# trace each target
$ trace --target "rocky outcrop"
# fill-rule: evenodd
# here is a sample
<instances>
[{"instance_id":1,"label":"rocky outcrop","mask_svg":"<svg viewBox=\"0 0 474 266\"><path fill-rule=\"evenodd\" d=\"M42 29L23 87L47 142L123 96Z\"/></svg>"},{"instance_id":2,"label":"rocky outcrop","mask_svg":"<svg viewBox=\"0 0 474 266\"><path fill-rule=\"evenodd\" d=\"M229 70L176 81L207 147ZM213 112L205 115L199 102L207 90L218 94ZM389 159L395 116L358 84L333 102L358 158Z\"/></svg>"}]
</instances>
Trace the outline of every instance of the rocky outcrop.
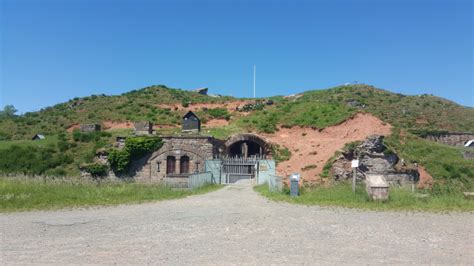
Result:
<instances>
[{"instance_id":1,"label":"rocky outcrop","mask_svg":"<svg viewBox=\"0 0 474 266\"><path fill-rule=\"evenodd\" d=\"M402 185L411 184L414 182L418 182L419 178L418 170L414 167L409 167L405 165L404 160L399 158L395 153L386 147L383 143L383 136L375 135L369 137L359 145L342 152L340 156L333 162L332 169L332 175L335 181L342 181L352 179L352 174L351 161L359 158L359 166L357 172L357 180L365 180L366 174L379 174L384 176L388 183L395 185Z\"/></svg>"}]
</instances>

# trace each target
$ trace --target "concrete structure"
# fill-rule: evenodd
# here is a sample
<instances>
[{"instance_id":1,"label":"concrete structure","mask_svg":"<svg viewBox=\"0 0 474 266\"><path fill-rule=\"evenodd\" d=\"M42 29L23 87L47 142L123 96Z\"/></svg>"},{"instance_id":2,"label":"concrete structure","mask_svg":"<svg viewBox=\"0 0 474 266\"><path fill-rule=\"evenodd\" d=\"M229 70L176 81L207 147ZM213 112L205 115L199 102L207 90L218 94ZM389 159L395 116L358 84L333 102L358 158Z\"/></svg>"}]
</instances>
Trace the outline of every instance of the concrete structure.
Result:
<instances>
[{"instance_id":1,"label":"concrete structure","mask_svg":"<svg viewBox=\"0 0 474 266\"><path fill-rule=\"evenodd\" d=\"M197 88L199 89L195 89L194 91L202 95L207 95L208 93L208 88Z\"/></svg>"},{"instance_id":2,"label":"concrete structure","mask_svg":"<svg viewBox=\"0 0 474 266\"><path fill-rule=\"evenodd\" d=\"M41 134L37 134L33 136L32 139L34 141L38 140L42 140L45 139L45 136Z\"/></svg>"},{"instance_id":3,"label":"concrete structure","mask_svg":"<svg viewBox=\"0 0 474 266\"><path fill-rule=\"evenodd\" d=\"M85 133L89 133L94 132L101 131L101 125L97 124L81 124L80 126L80 130Z\"/></svg>"},{"instance_id":4,"label":"concrete structure","mask_svg":"<svg viewBox=\"0 0 474 266\"><path fill-rule=\"evenodd\" d=\"M464 147L474 147L474 140L471 140L467 141L464 145Z\"/></svg>"},{"instance_id":5,"label":"concrete structure","mask_svg":"<svg viewBox=\"0 0 474 266\"><path fill-rule=\"evenodd\" d=\"M389 186L383 175L378 175L368 174L366 177L366 189L367 193L372 200L388 200L389 196Z\"/></svg>"},{"instance_id":6,"label":"concrete structure","mask_svg":"<svg viewBox=\"0 0 474 266\"><path fill-rule=\"evenodd\" d=\"M454 132L456 133L446 133L434 134L426 136L426 139L440 143L453 146L464 146L468 141L473 140L474 140L474 133L466 132L462 133L458 133Z\"/></svg>"},{"instance_id":7,"label":"concrete structure","mask_svg":"<svg viewBox=\"0 0 474 266\"><path fill-rule=\"evenodd\" d=\"M148 121L143 121L141 122L135 122L134 125L134 133L137 135L142 135L153 134L153 123Z\"/></svg>"}]
</instances>

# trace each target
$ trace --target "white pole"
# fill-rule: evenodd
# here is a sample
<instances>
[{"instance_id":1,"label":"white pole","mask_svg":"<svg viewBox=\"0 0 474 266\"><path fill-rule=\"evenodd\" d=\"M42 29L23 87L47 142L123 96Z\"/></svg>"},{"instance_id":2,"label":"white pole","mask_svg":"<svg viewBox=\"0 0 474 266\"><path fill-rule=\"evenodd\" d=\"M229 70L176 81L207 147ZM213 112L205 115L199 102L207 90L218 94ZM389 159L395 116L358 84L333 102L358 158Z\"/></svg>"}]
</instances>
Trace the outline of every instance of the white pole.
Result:
<instances>
[{"instance_id":1,"label":"white pole","mask_svg":"<svg viewBox=\"0 0 474 266\"><path fill-rule=\"evenodd\" d=\"M254 73L253 82L253 98L256 98L256 65L254 65L254 71L253 75Z\"/></svg>"}]
</instances>

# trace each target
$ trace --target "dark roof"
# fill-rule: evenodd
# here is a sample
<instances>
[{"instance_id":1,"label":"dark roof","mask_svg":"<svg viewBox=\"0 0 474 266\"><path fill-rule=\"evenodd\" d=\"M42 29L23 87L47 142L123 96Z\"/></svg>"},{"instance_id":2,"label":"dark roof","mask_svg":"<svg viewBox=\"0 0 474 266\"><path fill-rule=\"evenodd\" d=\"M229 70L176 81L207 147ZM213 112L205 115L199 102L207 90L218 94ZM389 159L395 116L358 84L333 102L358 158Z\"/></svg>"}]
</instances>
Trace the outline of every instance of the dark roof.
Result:
<instances>
[{"instance_id":1,"label":"dark roof","mask_svg":"<svg viewBox=\"0 0 474 266\"><path fill-rule=\"evenodd\" d=\"M33 136L32 139L32 140L39 139L45 139L45 136L41 134L37 134Z\"/></svg>"},{"instance_id":2,"label":"dark roof","mask_svg":"<svg viewBox=\"0 0 474 266\"><path fill-rule=\"evenodd\" d=\"M198 116L191 111L189 111L183 116L183 120L185 118L194 117L198 119L199 119Z\"/></svg>"}]
</instances>

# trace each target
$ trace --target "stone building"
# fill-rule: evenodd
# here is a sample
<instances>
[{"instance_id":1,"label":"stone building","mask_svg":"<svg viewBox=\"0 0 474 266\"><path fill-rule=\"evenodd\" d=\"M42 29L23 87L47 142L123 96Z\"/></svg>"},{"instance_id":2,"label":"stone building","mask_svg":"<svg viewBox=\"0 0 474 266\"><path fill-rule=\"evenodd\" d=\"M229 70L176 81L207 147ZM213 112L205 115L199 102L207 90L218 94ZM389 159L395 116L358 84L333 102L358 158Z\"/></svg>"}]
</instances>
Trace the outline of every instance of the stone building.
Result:
<instances>
[{"instance_id":1,"label":"stone building","mask_svg":"<svg viewBox=\"0 0 474 266\"><path fill-rule=\"evenodd\" d=\"M142 135L153 134L153 123L149 121L143 121L141 122L135 122L134 125L134 133L137 135Z\"/></svg>"},{"instance_id":2,"label":"stone building","mask_svg":"<svg viewBox=\"0 0 474 266\"><path fill-rule=\"evenodd\" d=\"M142 181L161 182L166 178L187 178L190 174L204 171L205 164L205 160L215 158L219 153L218 149L219 145L215 139L209 136L163 136L164 144L160 149L134 163L132 167L132 172L134 179Z\"/></svg>"},{"instance_id":3,"label":"stone building","mask_svg":"<svg viewBox=\"0 0 474 266\"><path fill-rule=\"evenodd\" d=\"M82 124L80 125L80 129L82 132L89 133L94 132L101 131L101 125L99 124Z\"/></svg>"}]
</instances>

